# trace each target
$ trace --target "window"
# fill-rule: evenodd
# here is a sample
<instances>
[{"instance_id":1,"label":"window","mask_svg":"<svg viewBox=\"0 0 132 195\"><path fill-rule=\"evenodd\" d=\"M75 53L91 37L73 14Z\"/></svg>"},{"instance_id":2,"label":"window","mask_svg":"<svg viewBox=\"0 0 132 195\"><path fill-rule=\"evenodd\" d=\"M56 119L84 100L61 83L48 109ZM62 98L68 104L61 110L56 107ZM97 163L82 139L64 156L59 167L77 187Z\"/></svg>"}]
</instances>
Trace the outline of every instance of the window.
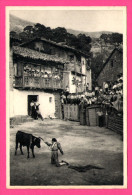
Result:
<instances>
[{"instance_id":1,"label":"window","mask_svg":"<svg viewBox=\"0 0 132 195\"><path fill-rule=\"evenodd\" d=\"M49 103L52 103L52 97L49 97Z\"/></svg>"}]
</instances>

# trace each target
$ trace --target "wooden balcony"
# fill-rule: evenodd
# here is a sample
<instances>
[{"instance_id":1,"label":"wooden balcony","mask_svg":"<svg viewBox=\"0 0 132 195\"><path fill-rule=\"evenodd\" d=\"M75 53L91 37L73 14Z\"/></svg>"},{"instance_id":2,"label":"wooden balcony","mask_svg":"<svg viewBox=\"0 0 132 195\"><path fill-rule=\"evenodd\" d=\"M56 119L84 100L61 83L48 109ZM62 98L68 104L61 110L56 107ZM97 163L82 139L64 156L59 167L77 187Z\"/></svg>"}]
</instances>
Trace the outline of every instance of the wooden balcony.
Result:
<instances>
[{"instance_id":1,"label":"wooden balcony","mask_svg":"<svg viewBox=\"0 0 132 195\"><path fill-rule=\"evenodd\" d=\"M54 79L50 78L46 78L34 77L25 76L23 77L15 77L15 88L27 88L42 89L62 89L62 82L59 80Z\"/></svg>"}]
</instances>

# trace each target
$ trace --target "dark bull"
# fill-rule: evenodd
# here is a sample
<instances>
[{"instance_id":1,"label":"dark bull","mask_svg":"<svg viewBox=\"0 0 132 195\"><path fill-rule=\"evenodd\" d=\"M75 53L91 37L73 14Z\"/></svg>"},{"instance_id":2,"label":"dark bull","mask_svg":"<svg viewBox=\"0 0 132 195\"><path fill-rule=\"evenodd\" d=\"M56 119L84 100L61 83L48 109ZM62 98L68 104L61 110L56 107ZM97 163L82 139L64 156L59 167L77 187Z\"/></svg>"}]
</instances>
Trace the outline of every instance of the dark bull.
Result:
<instances>
[{"instance_id":1,"label":"dark bull","mask_svg":"<svg viewBox=\"0 0 132 195\"><path fill-rule=\"evenodd\" d=\"M40 145L41 139L43 140L42 138L38 137L40 138L34 136L31 134L25 133L21 131L18 131L16 134L16 142L15 155L17 155L18 143L20 143L20 150L22 155L23 155L22 146L26 146L27 147L27 151L28 155L27 158L29 158L29 147L32 151L32 155L34 159L35 158L34 151L34 146L37 146L38 148L42 147Z\"/></svg>"}]
</instances>

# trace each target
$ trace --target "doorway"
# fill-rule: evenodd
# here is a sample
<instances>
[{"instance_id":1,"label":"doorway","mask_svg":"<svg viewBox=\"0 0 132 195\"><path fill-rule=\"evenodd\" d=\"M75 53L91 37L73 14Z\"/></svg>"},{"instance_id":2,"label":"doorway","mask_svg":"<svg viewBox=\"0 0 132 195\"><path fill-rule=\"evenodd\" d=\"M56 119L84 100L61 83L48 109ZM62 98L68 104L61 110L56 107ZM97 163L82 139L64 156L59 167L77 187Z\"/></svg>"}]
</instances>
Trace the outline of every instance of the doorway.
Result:
<instances>
[{"instance_id":1,"label":"doorway","mask_svg":"<svg viewBox=\"0 0 132 195\"><path fill-rule=\"evenodd\" d=\"M38 100L38 95L28 95L28 113L29 117L31 114L31 110L29 109L31 109L30 105L31 101L35 101L34 102Z\"/></svg>"}]
</instances>

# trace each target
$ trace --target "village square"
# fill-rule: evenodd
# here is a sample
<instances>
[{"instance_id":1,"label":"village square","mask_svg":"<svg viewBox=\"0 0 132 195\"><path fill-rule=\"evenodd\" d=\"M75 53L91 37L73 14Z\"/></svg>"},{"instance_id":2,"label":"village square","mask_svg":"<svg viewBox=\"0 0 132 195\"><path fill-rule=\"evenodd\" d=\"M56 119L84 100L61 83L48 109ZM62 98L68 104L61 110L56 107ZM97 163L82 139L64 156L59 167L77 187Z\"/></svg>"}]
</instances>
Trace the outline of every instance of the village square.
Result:
<instances>
[{"instance_id":1,"label":"village square","mask_svg":"<svg viewBox=\"0 0 132 195\"><path fill-rule=\"evenodd\" d=\"M123 151L122 136L106 128L96 127L80 126L78 122L68 121L64 121L57 119L52 120L46 118L44 122L40 120L27 122L17 126L11 129L12 133L10 139L11 146L10 147L10 181L11 186L76 186L111 185L117 185L121 186L123 183ZM33 158L30 151L30 157L31 158L27 159L27 148L23 146L23 151L24 155L21 155L19 148L16 156L14 155L15 151L15 137L18 130L28 133L35 134L36 136L44 138L44 141L51 142L52 137L56 137L61 144L64 154L63 156L59 151L59 159L60 163L63 160L69 163L69 166L65 165L58 167L51 164L51 151L42 140L41 143L41 148L35 148L35 158ZM71 165L79 168L86 166L95 166L96 168L89 167L88 169L80 170L73 169L69 167Z\"/></svg>"}]
</instances>

